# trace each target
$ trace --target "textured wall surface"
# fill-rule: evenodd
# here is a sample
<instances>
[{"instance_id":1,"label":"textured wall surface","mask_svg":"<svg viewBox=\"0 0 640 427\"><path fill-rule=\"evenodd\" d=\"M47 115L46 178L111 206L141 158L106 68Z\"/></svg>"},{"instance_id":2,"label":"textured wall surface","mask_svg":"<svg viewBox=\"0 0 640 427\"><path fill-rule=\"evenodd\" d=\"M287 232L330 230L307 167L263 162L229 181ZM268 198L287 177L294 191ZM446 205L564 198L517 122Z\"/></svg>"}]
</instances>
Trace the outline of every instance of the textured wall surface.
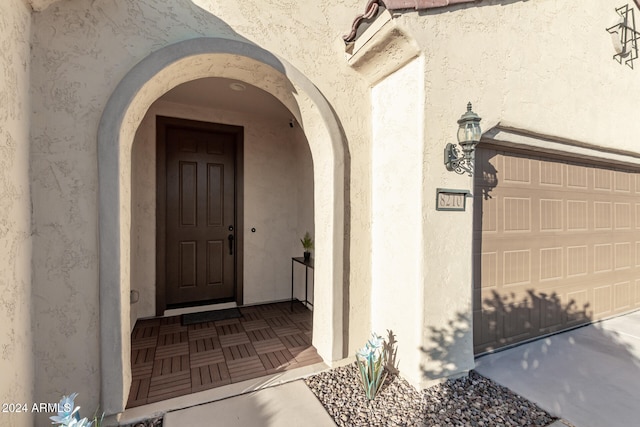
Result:
<instances>
[{"instance_id":1,"label":"textured wall surface","mask_svg":"<svg viewBox=\"0 0 640 427\"><path fill-rule=\"evenodd\" d=\"M373 126L372 145L372 218L372 312L376 314L371 321L376 333L386 338L387 331L391 331L399 343L397 357L401 362L402 375L413 384L420 384L421 374L419 369L420 355L416 349L420 347L420 325L422 318L423 289L421 284L424 280L423 259L422 207L423 137L423 116L414 112L424 110L423 64L422 58L418 58L401 68L372 88L372 120Z\"/></svg>"},{"instance_id":2,"label":"textured wall surface","mask_svg":"<svg viewBox=\"0 0 640 427\"><path fill-rule=\"evenodd\" d=\"M474 4L426 12L421 15L407 13L397 19L422 47L425 60L424 219L425 223L425 282L423 336L425 380L444 375L452 375L473 367L471 314L472 240L473 218L472 200L467 199L467 212L435 211L436 188L473 189L471 178L446 171L442 160L444 144L456 141L456 121L464 113L467 102L471 100L475 112L482 117L481 127L486 132L499 122L535 133L558 136L582 143L639 153L637 125L640 84L639 61L633 70L612 60L614 51L610 36L605 29L614 24L619 3L611 0L565 1L542 0L515 2L494 0L483 2L479 8Z\"/></svg>"},{"instance_id":3,"label":"textured wall surface","mask_svg":"<svg viewBox=\"0 0 640 427\"><path fill-rule=\"evenodd\" d=\"M10 0L0 2L0 231L0 403L26 403L30 405L33 401L33 377L34 363L32 345L31 320L31 241L29 175L29 80L30 57L29 49L30 27L30 11L22 0ZM0 425L23 426L33 426L32 414L3 412L0 415Z\"/></svg>"},{"instance_id":4,"label":"textured wall surface","mask_svg":"<svg viewBox=\"0 0 640 427\"><path fill-rule=\"evenodd\" d=\"M177 0L168 7L165 1L65 0L33 15L33 63L32 86L34 110L32 132L32 175L35 237L34 244L34 282L37 356L36 395L39 400L51 400L62 392L81 391L79 402L90 411L98 402L100 364L98 338L97 166L96 133L101 114L110 95L128 70L153 51L185 39L207 36L258 42L262 47L286 58L318 86L336 111L347 137L351 159L350 191L351 213L347 240L359 242L355 250L368 252L368 149L364 143L369 133L367 111L355 111L353 101L367 99L366 87L343 61L343 45L339 35L349 27L352 13L361 7L355 0L328 5L296 1L247 3ZM359 257L349 265L347 277L351 284L351 293L368 295L369 257ZM353 300L351 339L358 343L368 335L368 304Z\"/></svg>"},{"instance_id":5,"label":"textured wall surface","mask_svg":"<svg viewBox=\"0 0 640 427\"><path fill-rule=\"evenodd\" d=\"M341 37L364 6L361 0L316 1L276 0L245 2L202 0L63 0L46 8L48 1L35 1L32 23L31 125L27 117L29 13L22 1L13 0L0 6L0 34L4 43L0 65L8 77L0 81L0 95L6 107L0 109L3 137L0 143L0 240L10 255L0 261L2 285L9 289L0 296L2 316L16 320L0 326L1 364L30 354L28 316L30 274L27 137L30 128L33 245L32 274L35 354L37 358L35 400L56 401L62 393L81 392L79 403L90 412L98 402L100 383L98 296L98 184L96 134L103 109L118 83L136 63L167 45L202 36L221 37L255 43L289 61L318 87L338 116L346 142L346 198L345 322L347 354L353 354L368 336L371 323L371 271L389 274L381 266L371 267L371 221L403 221L405 214L414 219L416 205L398 206L394 218L371 214L371 108L368 78L347 67ZM542 0L519 2L495 0L426 12L406 12L395 19L422 48L425 91L406 91L407 103L397 98L393 104L426 106L412 111L422 123L422 170L407 169L400 156L389 168L404 172L403 179L422 182L421 216L423 253L423 277L424 301L415 308L424 320L415 324L426 353L420 363L426 379L461 372L473 366L470 319L472 211L461 213L435 212L435 188L471 189L471 179L446 171L442 163L443 144L455 141L456 121L471 100L485 130L500 122L526 129L603 146L637 151L637 95L640 91L638 72L612 61L613 47L605 28L614 23L614 1ZM30 393L29 357L9 385L27 398ZM123 226L127 226L128 211L123 207ZM376 107L384 109L386 102L381 96Z\"/></svg>"}]
</instances>

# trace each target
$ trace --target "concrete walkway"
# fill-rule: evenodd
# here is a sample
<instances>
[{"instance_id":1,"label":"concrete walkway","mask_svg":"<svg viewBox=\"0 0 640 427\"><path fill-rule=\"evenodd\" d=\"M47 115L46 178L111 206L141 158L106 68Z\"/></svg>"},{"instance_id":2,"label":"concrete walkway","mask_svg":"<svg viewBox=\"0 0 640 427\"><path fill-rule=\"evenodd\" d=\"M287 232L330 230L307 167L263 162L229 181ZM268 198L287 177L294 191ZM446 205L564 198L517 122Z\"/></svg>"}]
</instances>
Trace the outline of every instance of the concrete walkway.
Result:
<instances>
[{"instance_id":1,"label":"concrete walkway","mask_svg":"<svg viewBox=\"0 0 640 427\"><path fill-rule=\"evenodd\" d=\"M164 427L176 427L210 425L230 427L251 426L269 427L294 426L317 427L330 427L335 425L332 419L311 391L301 379L293 382L222 400L186 409L170 412L165 415L163 423Z\"/></svg>"},{"instance_id":2,"label":"concrete walkway","mask_svg":"<svg viewBox=\"0 0 640 427\"><path fill-rule=\"evenodd\" d=\"M640 311L632 313L526 344L504 351L482 357L476 360L476 371L532 401L551 413L568 421L578 427L607 427L640 425Z\"/></svg>"}]
</instances>

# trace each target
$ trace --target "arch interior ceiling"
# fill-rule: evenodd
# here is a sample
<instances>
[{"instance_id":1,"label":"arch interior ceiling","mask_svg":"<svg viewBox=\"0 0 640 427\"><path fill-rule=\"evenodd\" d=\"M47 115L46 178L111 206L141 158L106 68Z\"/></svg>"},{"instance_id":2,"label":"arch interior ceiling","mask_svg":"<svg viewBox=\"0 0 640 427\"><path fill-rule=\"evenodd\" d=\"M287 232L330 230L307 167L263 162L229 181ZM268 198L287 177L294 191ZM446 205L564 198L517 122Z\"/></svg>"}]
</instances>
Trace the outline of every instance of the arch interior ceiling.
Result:
<instances>
[{"instance_id":1,"label":"arch interior ceiling","mask_svg":"<svg viewBox=\"0 0 640 427\"><path fill-rule=\"evenodd\" d=\"M276 98L267 92L252 85L225 78L210 77L195 80L182 84L171 90L160 98L161 100L210 108L248 113L286 122L293 118L291 112ZM233 85L240 83L241 91L232 89Z\"/></svg>"}]
</instances>

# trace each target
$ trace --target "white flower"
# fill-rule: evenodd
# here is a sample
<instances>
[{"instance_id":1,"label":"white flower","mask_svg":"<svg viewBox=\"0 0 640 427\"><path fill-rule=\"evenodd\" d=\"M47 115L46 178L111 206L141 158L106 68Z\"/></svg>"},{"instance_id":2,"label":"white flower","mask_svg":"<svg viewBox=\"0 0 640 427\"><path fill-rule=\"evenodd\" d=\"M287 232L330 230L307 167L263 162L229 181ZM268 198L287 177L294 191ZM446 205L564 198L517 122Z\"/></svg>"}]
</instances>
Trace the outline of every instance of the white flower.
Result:
<instances>
[{"instance_id":1,"label":"white flower","mask_svg":"<svg viewBox=\"0 0 640 427\"><path fill-rule=\"evenodd\" d=\"M367 344L372 348L376 350L380 349L383 345L384 341L381 336L377 335L374 333L372 333L372 337L371 338L368 342Z\"/></svg>"},{"instance_id":2,"label":"white flower","mask_svg":"<svg viewBox=\"0 0 640 427\"><path fill-rule=\"evenodd\" d=\"M357 351L357 356L359 356L364 359L367 360L371 357L372 353L372 352L369 346L365 346Z\"/></svg>"},{"instance_id":3,"label":"white flower","mask_svg":"<svg viewBox=\"0 0 640 427\"><path fill-rule=\"evenodd\" d=\"M68 396L63 396L59 403L58 410L58 415L50 417L52 424L57 424L58 426L69 427L92 427L94 423L86 418L80 419L79 411L80 407L79 406L74 408L74 401L78 394L74 393Z\"/></svg>"}]
</instances>

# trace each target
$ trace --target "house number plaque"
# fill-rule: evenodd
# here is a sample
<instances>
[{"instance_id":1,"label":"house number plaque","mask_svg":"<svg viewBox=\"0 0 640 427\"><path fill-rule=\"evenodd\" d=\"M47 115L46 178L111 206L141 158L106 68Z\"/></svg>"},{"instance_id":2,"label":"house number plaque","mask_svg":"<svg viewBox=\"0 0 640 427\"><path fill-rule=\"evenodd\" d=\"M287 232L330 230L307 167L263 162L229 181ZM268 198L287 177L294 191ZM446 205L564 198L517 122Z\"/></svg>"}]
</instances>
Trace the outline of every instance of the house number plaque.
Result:
<instances>
[{"instance_id":1,"label":"house number plaque","mask_svg":"<svg viewBox=\"0 0 640 427\"><path fill-rule=\"evenodd\" d=\"M466 198L471 193L467 190L443 189L438 188L436 192L436 210L443 211L466 211Z\"/></svg>"}]
</instances>

